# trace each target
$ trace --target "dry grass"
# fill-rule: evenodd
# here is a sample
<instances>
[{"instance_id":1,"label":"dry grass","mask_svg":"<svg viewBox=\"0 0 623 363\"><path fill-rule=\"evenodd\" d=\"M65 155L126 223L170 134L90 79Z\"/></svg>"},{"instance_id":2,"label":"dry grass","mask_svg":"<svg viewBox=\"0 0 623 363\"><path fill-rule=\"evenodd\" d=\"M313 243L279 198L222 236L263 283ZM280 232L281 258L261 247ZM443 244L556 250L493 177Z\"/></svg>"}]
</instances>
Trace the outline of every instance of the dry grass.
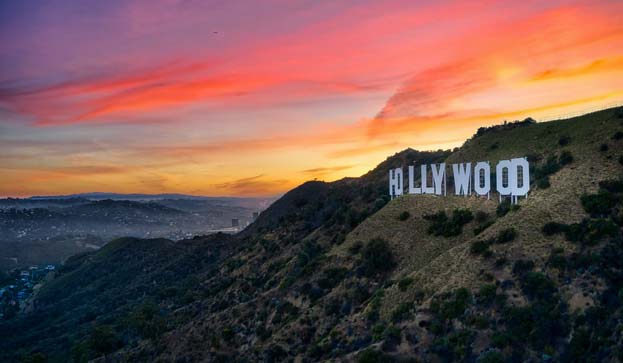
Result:
<instances>
[{"instance_id":1,"label":"dry grass","mask_svg":"<svg viewBox=\"0 0 623 363\"><path fill-rule=\"evenodd\" d=\"M554 247L563 247L568 253L577 248L559 236L545 237L541 231L543 224L552 221L567 223L577 222L586 216L578 198L583 194L596 192L599 181L623 176L623 168L617 161L623 150L622 142L611 140L612 135L623 128L623 120L616 118L614 110L606 110L569 120L537 124L504 131L496 131L477 138L468 140L462 148L448 158L447 163L486 160L493 161L537 153L546 158L550 155L559 155L562 150L569 150L575 160L550 177L551 187L547 189L533 188L528 198L520 200L520 209L500 218L477 237L472 232L477 222L466 224L461 235L449 238L429 235L427 231L430 222L423 219L423 215L443 210L448 213L457 208L468 208L474 212L481 210L494 215L498 201L472 197L468 198L452 196L443 197L427 195L405 196L393 200L384 208L366 220L348 235L345 243L335 248L332 253L336 255L345 255L349 246L358 241L364 242L376 237L384 238L390 243L398 264L392 275L393 280L409 276L415 281L404 293L394 285L386 290L381 314L387 318L392 308L401 302L414 300L416 291L426 291L429 295L460 287L476 288L485 282L483 278L488 274L498 280L510 278L510 265L502 269L494 269L493 264L496 257L504 256L510 261L525 258L533 260L540 269ZM499 231L511 227L517 230L518 236L512 243L491 246L495 257L488 259L472 255L469 250L472 241L494 237ZM557 142L562 135L571 138L569 145L561 146ZM400 221L398 217L405 210L411 215L407 221ZM609 152L598 151L601 143L609 143ZM495 143L499 144L496 149L489 146Z\"/></svg>"}]
</instances>

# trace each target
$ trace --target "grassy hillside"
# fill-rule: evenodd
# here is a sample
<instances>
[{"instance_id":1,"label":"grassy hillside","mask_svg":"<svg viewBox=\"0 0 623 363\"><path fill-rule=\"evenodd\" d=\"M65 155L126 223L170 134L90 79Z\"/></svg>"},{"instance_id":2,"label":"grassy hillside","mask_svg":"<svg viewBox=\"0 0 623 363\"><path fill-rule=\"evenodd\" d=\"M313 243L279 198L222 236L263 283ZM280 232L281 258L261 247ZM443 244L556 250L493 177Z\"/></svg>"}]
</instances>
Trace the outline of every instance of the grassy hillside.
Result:
<instances>
[{"instance_id":1,"label":"grassy hillside","mask_svg":"<svg viewBox=\"0 0 623 363\"><path fill-rule=\"evenodd\" d=\"M256 222L237 236L219 235L180 242L128 239L115 241L99 251L72 258L33 301L30 315L1 325L0 360L9 361L46 357L51 363L92 359L125 362L282 362L352 361L363 362L502 362L507 361L616 362L622 359L623 244L621 230L623 111L620 107L572 119L540 124L526 122L482 130L457 150L432 152L404 151L396 154L365 175L331 183L308 182L288 193L262 213ZM528 199L522 199L516 207L477 197L404 196L388 201L387 178L389 168L414 164L505 159L528 155L532 166L532 188Z\"/></svg>"}]
</instances>

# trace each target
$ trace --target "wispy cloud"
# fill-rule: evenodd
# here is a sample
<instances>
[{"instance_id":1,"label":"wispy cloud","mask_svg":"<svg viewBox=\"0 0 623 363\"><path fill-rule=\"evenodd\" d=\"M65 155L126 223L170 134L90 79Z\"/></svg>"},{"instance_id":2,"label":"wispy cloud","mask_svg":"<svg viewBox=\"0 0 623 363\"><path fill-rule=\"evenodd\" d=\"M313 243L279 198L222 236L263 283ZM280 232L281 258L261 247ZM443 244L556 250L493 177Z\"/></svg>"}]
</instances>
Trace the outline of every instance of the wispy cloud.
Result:
<instances>
[{"instance_id":1,"label":"wispy cloud","mask_svg":"<svg viewBox=\"0 0 623 363\"><path fill-rule=\"evenodd\" d=\"M384 155L405 147L432 149L457 145L482 125L529 116L542 118L610 103L623 97L623 25L617 15L623 12L622 2L517 2L495 1L418 2L399 0L382 2L271 2L261 4L250 4L243 9L228 1L216 6L211 2L168 4L159 1L104 4L79 11L62 2L53 6L42 3L27 17L7 5L7 22L0 23L0 166L6 177L0 192L26 194L50 190L77 191L92 187L168 191L239 194L274 194L312 177L336 178L373 167Z\"/></svg>"}]
</instances>

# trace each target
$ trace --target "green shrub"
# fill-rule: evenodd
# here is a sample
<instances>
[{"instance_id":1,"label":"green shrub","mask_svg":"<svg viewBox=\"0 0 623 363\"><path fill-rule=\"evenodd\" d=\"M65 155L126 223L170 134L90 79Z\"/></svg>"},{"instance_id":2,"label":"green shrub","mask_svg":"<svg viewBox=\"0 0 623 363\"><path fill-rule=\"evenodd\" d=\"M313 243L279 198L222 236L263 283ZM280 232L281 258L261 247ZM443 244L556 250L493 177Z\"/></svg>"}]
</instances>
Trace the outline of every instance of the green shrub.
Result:
<instances>
[{"instance_id":1,"label":"green shrub","mask_svg":"<svg viewBox=\"0 0 623 363\"><path fill-rule=\"evenodd\" d=\"M410 213L408 211L404 211L399 215L398 219L401 221L405 221L410 217Z\"/></svg>"},{"instance_id":2,"label":"green shrub","mask_svg":"<svg viewBox=\"0 0 623 363\"><path fill-rule=\"evenodd\" d=\"M561 166L567 165L573 162L574 159L570 151L563 151L559 157L559 162Z\"/></svg>"},{"instance_id":3,"label":"green shrub","mask_svg":"<svg viewBox=\"0 0 623 363\"><path fill-rule=\"evenodd\" d=\"M497 288L495 284L485 284L480 287L478 295L478 301L481 303L488 304L493 302L496 296L496 294Z\"/></svg>"},{"instance_id":4,"label":"green shrub","mask_svg":"<svg viewBox=\"0 0 623 363\"><path fill-rule=\"evenodd\" d=\"M548 222L543 226L542 230L543 234L548 236L560 233L564 233L567 229L567 225L557 222Z\"/></svg>"},{"instance_id":5,"label":"green shrub","mask_svg":"<svg viewBox=\"0 0 623 363\"><path fill-rule=\"evenodd\" d=\"M474 235L478 235L483 232L483 231L489 227L494 224L494 221L490 220L492 221L487 221L481 224L474 228Z\"/></svg>"},{"instance_id":6,"label":"green shrub","mask_svg":"<svg viewBox=\"0 0 623 363\"><path fill-rule=\"evenodd\" d=\"M399 290L404 292L405 291L406 291L409 286L413 283L414 279L410 277L406 277L399 280L398 285Z\"/></svg>"},{"instance_id":7,"label":"green shrub","mask_svg":"<svg viewBox=\"0 0 623 363\"><path fill-rule=\"evenodd\" d=\"M486 241L480 240L476 240L478 241L472 242L470 249L470 253L478 255L479 254L483 254L489 251L489 243Z\"/></svg>"},{"instance_id":8,"label":"green shrub","mask_svg":"<svg viewBox=\"0 0 623 363\"><path fill-rule=\"evenodd\" d=\"M497 331L492 334L491 339L491 343L494 347L499 348L503 348L510 344L511 340L508 334L501 332L497 332Z\"/></svg>"},{"instance_id":9,"label":"green shrub","mask_svg":"<svg viewBox=\"0 0 623 363\"><path fill-rule=\"evenodd\" d=\"M543 165L535 167L534 174L537 180L548 176L555 173L560 170L560 164L558 163L558 159L555 155L549 157Z\"/></svg>"},{"instance_id":10,"label":"green shrub","mask_svg":"<svg viewBox=\"0 0 623 363\"><path fill-rule=\"evenodd\" d=\"M369 322L373 322L378 320L379 316L379 312L382 301L384 294L384 290L379 288L374 294L371 300L366 309L366 318Z\"/></svg>"},{"instance_id":11,"label":"green shrub","mask_svg":"<svg viewBox=\"0 0 623 363\"><path fill-rule=\"evenodd\" d=\"M516 275L522 275L530 271L534 268L535 265L533 261L529 260L518 260L513 263L512 273Z\"/></svg>"},{"instance_id":12,"label":"green shrub","mask_svg":"<svg viewBox=\"0 0 623 363\"><path fill-rule=\"evenodd\" d=\"M617 131L612 137L613 140L619 140L623 139L623 131Z\"/></svg>"},{"instance_id":13,"label":"green shrub","mask_svg":"<svg viewBox=\"0 0 623 363\"><path fill-rule=\"evenodd\" d=\"M326 289L328 290L332 289L340 283L346 276L349 271L345 268L337 268L328 268L323 271L322 277L318 280L318 284L322 289Z\"/></svg>"},{"instance_id":14,"label":"green shrub","mask_svg":"<svg viewBox=\"0 0 623 363\"><path fill-rule=\"evenodd\" d=\"M392 326L388 326L383 333L383 339L382 350L393 350L396 345L400 344L401 340L401 330L396 327Z\"/></svg>"},{"instance_id":15,"label":"green shrub","mask_svg":"<svg viewBox=\"0 0 623 363\"><path fill-rule=\"evenodd\" d=\"M432 222L428 229L428 233L437 236L442 236L447 237L456 236L461 234L463 225L467 224L474 218L472 212L466 209L455 209L450 219L443 210L437 213L423 216L425 217L423 218Z\"/></svg>"},{"instance_id":16,"label":"green shrub","mask_svg":"<svg viewBox=\"0 0 623 363\"><path fill-rule=\"evenodd\" d=\"M106 355L113 352L117 350L122 346L122 342L114 330L109 326L95 326L92 331L89 340L89 345L92 350L97 353L101 355Z\"/></svg>"},{"instance_id":17,"label":"green shrub","mask_svg":"<svg viewBox=\"0 0 623 363\"><path fill-rule=\"evenodd\" d=\"M609 219L584 219L582 222L569 225L565 232L565 237L571 242L579 242L585 245L593 245L605 237L608 236L612 237L617 235L618 229L616 223Z\"/></svg>"},{"instance_id":18,"label":"green shrub","mask_svg":"<svg viewBox=\"0 0 623 363\"><path fill-rule=\"evenodd\" d=\"M548 259L547 264L552 267L561 270L565 270L567 265L567 261L564 255L554 253L553 252Z\"/></svg>"},{"instance_id":19,"label":"green shrub","mask_svg":"<svg viewBox=\"0 0 623 363\"><path fill-rule=\"evenodd\" d=\"M394 323L397 323L404 320L409 320L412 316L411 307L412 309L412 304L410 303L401 303L392 311L391 318Z\"/></svg>"},{"instance_id":20,"label":"green shrub","mask_svg":"<svg viewBox=\"0 0 623 363\"><path fill-rule=\"evenodd\" d=\"M503 256L504 257L500 257L495 261L494 265L496 268L500 268L507 264L508 263L508 259L507 258Z\"/></svg>"},{"instance_id":21,"label":"green shrub","mask_svg":"<svg viewBox=\"0 0 623 363\"><path fill-rule=\"evenodd\" d=\"M569 144L571 140L572 139L568 136L564 135L560 137L558 143L561 146L565 146Z\"/></svg>"},{"instance_id":22,"label":"green shrub","mask_svg":"<svg viewBox=\"0 0 623 363\"><path fill-rule=\"evenodd\" d=\"M141 337L148 339L155 339L165 332L167 327L165 318L163 318L160 314L158 306L148 302L133 311L126 320L129 327L136 331Z\"/></svg>"},{"instance_id":23,"label":"green shrub","mask_svg":"<svg viewBox=\"0 0 623 363\"><path fill-rule=\"evenodd\" d=\"M358 254L361 250L363 246L363 242L361 241L355 241L348 247L348 251L352 254Z\"/></svg>"},{"instance_id":24,"label":"green shrub","mask_svg":"<svg viewBox=\"0 0 623 363\"><path fill-rule=\"evenodd\" d=\"M623 179L619 179L617 180L606 180L599 182L599 188L607 192L614 193L623 193Z\"/></svg>"},{"instance_id":25,"label":"green shrub","mask_svg":"<svg viewBox=\"0 0 623 363\"><path fill-rule=\"evenodd\" d=\"M609 214L611 209L615 206L617 202L617 198L612 194L606 191L601 191L596 194L586 194L581 196L581 202L586 212L592 216L596 216Z\"/></svg>"},{"instance_id":26,"label":"green shrub","mask_svg":"<svg viewBox=\"0 0 623 363\"><path fill-rule=\"evenodd\" d=\"M599 148L599 151L602 152L607 152L609 149L609 147L607 143L602 143Z\"/></svg>"},{"instance_id":27,"label":"green shrub","mask_svg":"<svg viewBox=\"0 0 623 363\"><path fill-rule=\"evenodd\" d=\"M235 334L232 328L230 327L224 327L221 333L221 337L224 341L229 343L232 342L235 336Z\"/></svg>"},{"instance_id":28,"label":"green shrub","mask_svg":"<svg viewBox=\"0 0 623 363\"><path fill-rule=\"evenodd\" d=\"M536 299L542 299L550 297L556 290L556 287L553 281L548 278L545 274L537 272L528 272L522 280L521 286L523 291L528 297Z\"/></svg>"},{"instance_id":29,"label":"green shrub","mask_svg":"<svg viewBox=\"0 0 623 363\"><path fill-rule=\"evenodd\" d=\"M498 351L495 351L491 350L484 353L478 358L477 363L503 363L507 360L505 360L503 355Z\"/></svg>"},{"instance_id":30,"label":"green shrub","mask_svg":"<svg viewBox=\"0 0 623 363\"><path fill-rule=\"evenodd\" d=\"M517 235L517 231L513 228L512 227L500 231L496 237L495 242L500 244L509 242L513 241L516 237Z\"/></svg>"},{"instance_id":31,"label":"green shrub","mask_svg":"<svg viewBox=\"0 0 623 363\"><path fill-rule=\"evenodd\" d=\"M358 354L356 359L358 363L392 363L396 361L390 356L382 352L371 349L373 348L369 348Z\"/></svg>"},{"instance_id":32,"label":"green shrub","mask_svg":"<svg viewBox=\"0 0 623 363\"><path fill-rule=\"evenodd\" d=\"M497 206L496 210L496 214L498 217L502 217L506 215L510 210L511 205L510 201L505 199Z\"/></svg>"},{"instance_id":33,"label":"green shrub","mask_svg":"<svg viewBox=\"0 0 623 363\"><path fill-rule=\"evenodd\" d=\"M381 273L387 272L393 269L395 265L394 258L389 244L384 239L378 238L374 238L366 243L362 250L363 266L365 272L367 276L372 276Z\"/></svg>"},{"instance_id":34,"label":"green shrub","mask_svg":"<svg viewBox=\"0 0 623 363\"><path fill-rule=\"evenodd\" d=\"M460 288L455 291L446 298L445 300L440 298L434 298L430 310L444 320L449 320L456 319L464 313L471 299L471 293L465 288Z\"/></svg>"},{"instance_id":35,"label":"green shrub","mask_svg":"<svg viewBox=\"0 0 623 363\"><path fill-rule=\"evenodd\" d=\"M536 184L539 189L546 189L550 187L551 185L549 179L549 177L545 176L547 177L544 177L537 179Z\"/></svg>"},{"instance_id":36,"label":"green shrub","mask_svg":"<svg viewBox=\"0 0 623 363\"><path fill-rule=\"evenodd\" d=\"M477 211L475 214L474 218L476 222L482 223L487 221L489 219L489 215L487 212L481 211Z\"/></svg>"}]
</instances>

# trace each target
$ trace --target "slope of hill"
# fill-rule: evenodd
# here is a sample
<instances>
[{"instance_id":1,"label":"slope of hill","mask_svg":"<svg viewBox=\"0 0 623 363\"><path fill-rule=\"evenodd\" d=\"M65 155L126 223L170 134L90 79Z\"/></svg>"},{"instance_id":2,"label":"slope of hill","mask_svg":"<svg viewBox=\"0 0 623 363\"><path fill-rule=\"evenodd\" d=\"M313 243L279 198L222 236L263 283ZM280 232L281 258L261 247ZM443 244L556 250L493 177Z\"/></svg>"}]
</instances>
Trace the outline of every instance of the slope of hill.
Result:
<instances>
[{"instance_id":1,"label":"slope of hill","mask_svg":"<svg viewBox=\"0 0 623 363\"><path fill-rule=\"evenodd\" d=\"M350 361L367 362L418 361L427 362L525 362L618 362L623 358L621 305L623 301L623 243L621 235L623 179L623 108L606 110L572 119L539 124L529 122L481 131L456 151L420 152L408 149L391 157L364 176L328 183L308 182L284 195L260 215L257 221L236 236L217 235L174 243L164 240L118 240L99 251L72 258L32 300L29 315L1 324L0 358L7 361L45 356L52 362L98 360L154 362L282 362ZM387 201L387 171L391 167L438 162L495 160L528 155L533 167L532 193L515 207L493 200L471 197L404 196Z\"/></svg>"}]
</instances>

